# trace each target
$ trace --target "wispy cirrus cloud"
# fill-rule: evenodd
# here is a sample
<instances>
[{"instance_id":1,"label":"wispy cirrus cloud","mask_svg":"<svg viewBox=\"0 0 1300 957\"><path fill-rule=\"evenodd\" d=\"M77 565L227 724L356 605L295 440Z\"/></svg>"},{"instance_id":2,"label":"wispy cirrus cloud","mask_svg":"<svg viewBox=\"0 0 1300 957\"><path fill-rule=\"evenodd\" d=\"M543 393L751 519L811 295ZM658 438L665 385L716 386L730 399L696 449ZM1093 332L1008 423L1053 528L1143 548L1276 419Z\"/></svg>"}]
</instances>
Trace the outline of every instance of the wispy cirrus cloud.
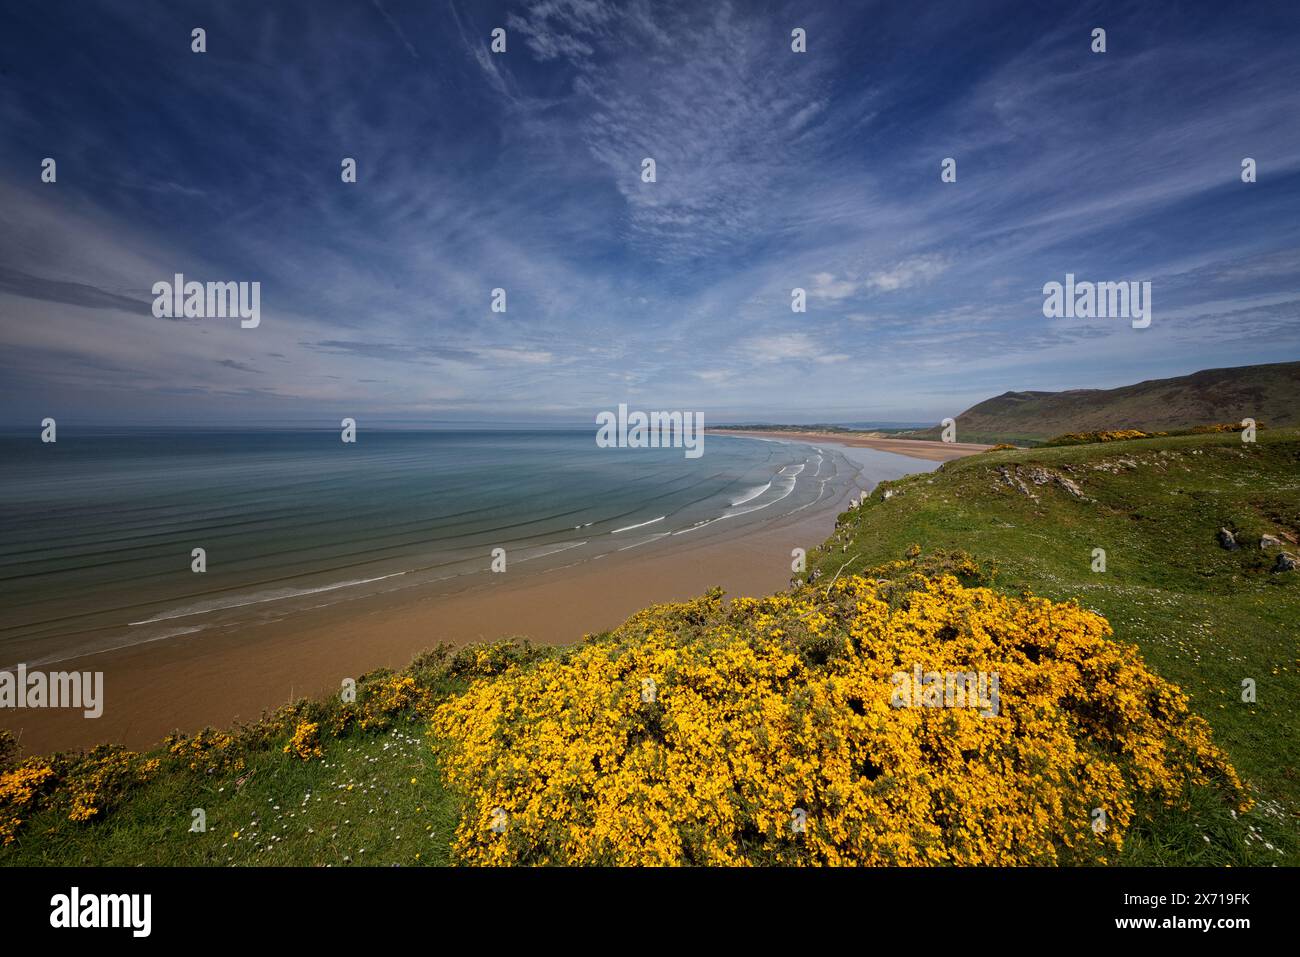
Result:
<instances>
[{"instance_id":1,"label":"wispy cirrus cloud","mask_svg":"<svg viewBox=\"0 0 1300 957\"><path fill-rule=\"evenodd\" d=\"M931 281L939 276L948 268L948 264L940 257L935 255L924 255L898 263L887 269L872 273L868 278L867 285L871 288L879 291L888 292Z\"/></svg>"},{"instance_id":2,"label":"wispy cirrus cloud","mask_svg":"<svg viewBox=\"0 0 1300 957\"><path fill-rule=\"evenodd\" d=\"M14 55L0 97L0 409L10 418L59 400L104 417L211 415L214 405L241 421L362 407L397 416L560 414L574 418L632 395L746 417L929 418L1009 388L1103 386L1214 365L1293 358L1300 347L1300 87L1295 9L1266 5L1185 22L1160 10L1106 10L1111 53L1087 53L1092 14L1002 2L920 17L901 9L569 0L430 5L379 0L343 8L292 2L250 12L180 5L209 23L210 53L196 56L170 22L137 17L129 3L105 3L71 21L30 6L13 14ZM1105 279L1155 278L1156 318L1150 330L1044 320L1040 287L1068 271ZM197 279L261 280L265 321L255 332L207 321L167 323L148 314L151 284L178 271ZM92 63L63 55L111 35L117 56ZM59 157L59 183L39 183L40 158ZM1240 183L1241 157L1259 161L1259 183ZM339 181L341 157L357 158L359 182ZM794 25L808 30L809 53L790 52ZM939 182L939 161L957 158L958 182ZM508 53L491 53L489 32L507 29ZM808 312L791 312L792 288L808 290ZM496 287L508 290L508 312L489 309ZM643 158L656 159L657 183L641 182Z\"/></svg>"}]
</instances>

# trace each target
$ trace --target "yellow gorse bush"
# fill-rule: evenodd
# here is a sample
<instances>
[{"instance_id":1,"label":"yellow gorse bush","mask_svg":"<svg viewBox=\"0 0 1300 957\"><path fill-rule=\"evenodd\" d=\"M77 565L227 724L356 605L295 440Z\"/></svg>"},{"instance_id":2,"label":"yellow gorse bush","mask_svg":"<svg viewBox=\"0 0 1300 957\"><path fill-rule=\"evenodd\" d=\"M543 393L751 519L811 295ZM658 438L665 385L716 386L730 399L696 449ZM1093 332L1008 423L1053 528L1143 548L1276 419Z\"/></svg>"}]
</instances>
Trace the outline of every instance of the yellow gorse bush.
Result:
<instances>
[{"instance_id":1,"label":"yellow gorse bush","mask_svg":"<svg viewBox=\"0 0 1300 957\"><path fill-rule=\"evenodd\" d=\"M354 725L367 732L387 731L401 717L412 719L429 708L430 690L421 686L410 674L387 674L378 676L363 685L359 701L343 705L330 716L327 731L334 736L340 736Z\"/></svg>"},{"instance_id":2,"label":"yellow gorse bush","mask_svg":"<svg viewBox=\"0 0 1300 957\"><path fill-rule=\"evenodd\" d=\"M1150 432L1134 429L1104 430L1066 433L1047 440L1045 446L1061 446L1119 441L1169 436L1209 434L1243 431L1243 423L1219 423L1198 426L1172 431L1154 431ZM1264 423L1256 422L1254 427L1262 432L1265 428Z\"/></svg>"},{"instance_id":3,"label":"yellow gorse bush","mask_svg":"<svg viewBox=\"0 0 1300 957\"><path fill-rule=\"evenodd\" d=\"M1243 423L1220 423L1197 426L1187 430L1192 434L1220 433L1229 432L1240 432L1243 428ZM1266 428L1263 422L1255 422L1255 428L1262 431Z\"/></svg>"},{"instance_id":4,"label":"yellow gorse bush","mask_svg":"<svg viewBox=\"0 0 1300 957\"><path fill-rule=\"evenodd\" d=\"M426 682L442 665L447 653L437 649L421 657L427 671L420 675L379 672L361 677L359 701L345 704L304 700L284 706L257 721L228 731L207 727L193 734L174 732L163 741L163 757L147 757L116 746L101 745L87 752L69 752L17 761L17 741L6 731L0 731L0 847L15 843L21 831L38 813L54 810L77 822L100 821L132 792L153 779L165 760L173 771L180 768L206 776L245 771L252 756L274 747L294 760L309 761L323 756L325 739L344 735L354 727L366 732L384 732L400 721L413 721L430 708L431 691ZM502 667L511 661L523 660L532 652L509 643L483 651Z\"/></svg>"},{"instance_id":5,"label":"yellow gorse bush","mask_svg":"<svg viewBox=\"0 0 1300 957\"><path fill-rule=\"evenodd\" d=\"M146 759L135 753L118 747L102 746L91 751L88 756L79 761L63 787L63 796L71 801L68 817L74 821L86 821L99 817L124 794L150 778L159 768L160 760L152 758Z\"/></svg>"},{"instance_id":6,"label":"yellow gorse bush","mask_svg":"<svg viewBox=\"0 0 1300 957\"><path fill-rule=\"evenodd\" d=\"M1114 642L1107 621L1076 606L964 586L952 575L914 577L906 586L859 577L724 606L717 591L689 603L648 608L611 633L564 655L482 678L436 709L430 730L449 782L464 794L466 804L453 849L467 863L669 864L1048 864L1113 860L1139 801L1181 802L1189 785L1216 785L1235 808L1248 807L1240 781L1179 689L1148 671L1134 647ZM999 675L1001 708L989 717L972 708L895 708L891 677L919 665L925 672L978 671ZM1104 810L1106 827L1094 830L1096 808Z\"/></svg>"},{"instance_id":7,"label":"yellow gorse bush","mask_svg":"<svg viewBox=\"0 0 1300 957\"><path fill-rule=\"evenodd\" d=\"M321 757L323 753L320 744L320 725L316 722L302 721L297 724L289 741L283 748L283 752L305 761Z\"/></svg>"},{"instance_id":8,"label":"yellow gorse bush","mask_svg":"<svg viewBox=\"0 0 1300 957\"><path fill-rule=\"evenodd\" d=\"M427 707L429 696L427 689L420 688L411 675L390 675L368 687L362 701L358 723L363 730L385 730L390 727L397 715Z\"/></svg>"},{"instance_id":9,"label":"yellow gorse bush","mask_svg":"<svg viewBox=\"0 0 1300 957\"><path fill-rule=\"evenodd\" d=\"M25 762L16 768L0 773L0 842L7 845L12 843L26 815L35 807L37 799L46 783L56 774L46 762L36 760Z\"/></svg>"},{"instance_id":10,"label":"yellow gorse bush","mask_svg":"<svg viewBox=\"0 0 1300 957\"><path fill-rule=\"evenodd\" d=\"M163 743L169 754L186 762L190 770L212 773L229 769L242 770L245 765L244 756L238 752L236 737L228 732L208 727L193 735L188 735L178 732L169 735Z\"/></svg>"},{"instance_id":11,"label":"yellow gorse bush","mask_svg":"<svg viewBox=\"0 0 1300 957\"><path fill-rule=\"evenodd\" d=\"M1154 437L1165 433L1149 433L1141 430L1131 429L1106 430L1083 432L1066 433L1049 440L1046 445L1066 445L1111 442Z\"/></svg>"},{"instance_id":12,"label":"yellow gorse bush","mask_svg":"<svg viewBox=\"0 0 1300 957\"><path fill-rule=\"evenodd\" d=\"M73 821L84 822L99 819L132 789L148 781L158 770L161 762L115 746L101 745L81 754L60 754L49 758L33 757L0 772L0 844L12 843L23 823L38 811L55 808Z\"/></svg>"}]
</instances>

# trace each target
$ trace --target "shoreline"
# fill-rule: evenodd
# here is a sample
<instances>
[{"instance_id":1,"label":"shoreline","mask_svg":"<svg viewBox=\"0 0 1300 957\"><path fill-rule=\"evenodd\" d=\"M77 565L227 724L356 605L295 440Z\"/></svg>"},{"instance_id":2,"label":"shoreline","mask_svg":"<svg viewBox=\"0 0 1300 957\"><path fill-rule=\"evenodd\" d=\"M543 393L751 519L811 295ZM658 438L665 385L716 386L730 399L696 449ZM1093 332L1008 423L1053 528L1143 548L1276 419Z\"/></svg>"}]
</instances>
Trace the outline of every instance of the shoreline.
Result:
<instances>
[{"instance_id":1,"label":"shoreline","mask_svg":"<svg viewBox=\"0 0 1300 957\"><path fill-rule=\"evenodd\" d=\"M869 448L928 461L944 462L981 452L992 446L982 444L970 443L947 443L930 440L908 439L895 439L874 436L867 433L846 433L809 431L706 429L706 434L713 434L775 439L804 442L819 442L853 448Z\"/></svg>"},{"instance_id":2,"label":"shoreline","mask_svg":"<svg viewBox=\"0 0 1300 957\"><path fill-rule=\"evenodd\" d=\"M42 754L113 742L138 751L158 746L168 733L249 722L291 700L336 693L343 681L380 668L401 669L422 652L444 643L456 647L514 637L554 646L579 642L584 635L612 629L648 605L692 599L716 585L729 596L770 594L790 587L792 547L815 548L831 536L836 518L863 487L854 480L817 506L756 525L737 525L708 538L654 542L625 553L611 552L581 563L535 571L516 577L475 577L452 591L422 585L403 590L369 593L292 611L267 621L249 621L219 634L182 636L82 655L50 670L104 672L104 715L86 720L78 709L0 710L0 726L15 733L24 754ZM838 436L765 434L757 438L845 446ZM962 455L971 452L949 446L941 450ZM913 459L940 461L932 455L912 455Z\"/></svg>"}]
</instances>

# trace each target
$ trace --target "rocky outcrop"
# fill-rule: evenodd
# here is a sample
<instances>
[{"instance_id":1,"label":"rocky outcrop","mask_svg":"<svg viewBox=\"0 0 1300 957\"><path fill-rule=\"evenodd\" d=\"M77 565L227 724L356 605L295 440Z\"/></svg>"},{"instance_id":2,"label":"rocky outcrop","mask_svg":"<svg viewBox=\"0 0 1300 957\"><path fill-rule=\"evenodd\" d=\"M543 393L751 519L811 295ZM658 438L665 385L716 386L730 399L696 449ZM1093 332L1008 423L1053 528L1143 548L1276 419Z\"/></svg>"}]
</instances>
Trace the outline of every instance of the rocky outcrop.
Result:
<instances>
[{"instance_id":1,"label":"rocky outcrop","mask_svg":"<svg viewBox=\"0 0 1300 957\"><path fill-rule=\"evenodd\" d=\"M1036 502L1038 497L1025 480L1038 487L1054 485L1064 490L1073 497L1084 502L1091 501L1075 481L1053 470L1038 466L1015 467L999 466L996 473L1004 485L1022 493Z\"/></svg>"},{"instance_id":2,"label":"rocky outcrop","mask_svg":"<svg viewBox=\"0 0 1300 957\"><path fill-rule=\"evenodd\" d=\"M1089 467L1094 471L1102 471L1112 474L1116 474L1121 471L1138 469L1137 463L1131 459L1127 458L1121 458L1116 460L1109 460L1093 464Z\"/></svg>"}]
</instances>

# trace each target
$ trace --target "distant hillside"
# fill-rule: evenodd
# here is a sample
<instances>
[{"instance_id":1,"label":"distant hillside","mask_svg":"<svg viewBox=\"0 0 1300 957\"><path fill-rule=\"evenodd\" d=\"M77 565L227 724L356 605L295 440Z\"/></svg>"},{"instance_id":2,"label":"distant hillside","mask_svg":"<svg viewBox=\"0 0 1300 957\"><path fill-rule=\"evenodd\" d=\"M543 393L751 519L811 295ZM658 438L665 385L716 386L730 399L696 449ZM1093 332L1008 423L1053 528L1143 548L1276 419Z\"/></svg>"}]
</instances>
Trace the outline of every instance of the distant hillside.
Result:
<instances>
[{"instance_id":1,"label":"distant hillside","mask_svg":"<svg viewBox=\"0 0 1300 957\"><path fill-rule=\"evenodd\" d=\"M956 417L959 442L1041 441L1064 433L1116 429L1140 429L1146 431L1170 431L1208 424L1238 422L1247 416L1271 428L1300 426L1300 361L1205 370L1181 377L1152 380L1109 390L1086 389L1057 392L1008 392L977 404ZM910 433L915 438L939 438L939 427Z\"/></svg>"}]
</instances>

